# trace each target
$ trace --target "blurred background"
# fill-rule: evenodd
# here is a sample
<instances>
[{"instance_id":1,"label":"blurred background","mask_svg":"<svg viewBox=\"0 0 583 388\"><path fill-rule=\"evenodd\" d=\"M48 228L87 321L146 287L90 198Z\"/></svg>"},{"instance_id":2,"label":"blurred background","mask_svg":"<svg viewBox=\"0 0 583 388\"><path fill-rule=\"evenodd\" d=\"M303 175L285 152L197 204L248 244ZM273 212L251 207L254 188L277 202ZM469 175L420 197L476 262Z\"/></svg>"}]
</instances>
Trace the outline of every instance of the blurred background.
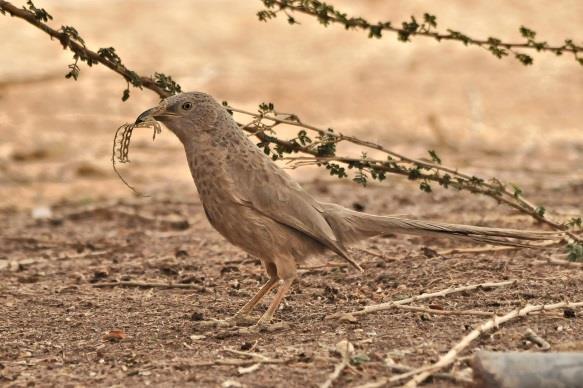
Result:
<instances>
[{"instance_id":1,"label":"blurred background","mask_svg":"<svg viewBox=\"0 0 583 388\"><path fill-rule=\"evenodd\" d=\"M374 141L412 157L426 156L426 149L435 149L447 165L487 177L496 176L533 188L559 188L565 185L583 187L583 68L570 57L534 53L535 64L526 68L510 57L500 61L484 50L446 42L439 44L423 37L405 45L389 34L380 40L367 39L366 32L346 32L339 25L325 28L307 16L296 15L301 25L289 26L284 16L265 24L255 17L262 4L251 0L199 0L193 1L37 0L35 4L53 14L52 26L71 25L77 29L89 48L114 47L126 66L145 76L159 71L174 77L186 91L201 90L242 109L255 110L260 102L272 101L279 111L297 113L304 121ZM39 30L20 19L0 15L0 206L27 209L67 202L88 202L133 196L132 192L120 182L111 169L111 151L114 132L123 122L132 122L142 111L158 103L154 92L132 89L129 102L120 101L126 81L100 65L89 69L82 63L78 82L64 79L72 54ZM351 15L397 23L428 12L436 15L440 30L451 28L482 39L492 35L506 41L520 41L518 29L522 24L536 31L541 39L560 45L566 37L580 42L583 37L583 2L575 0L551 1L456 1L441 2L381 0L358 1L336 0L331 3ZM166 130L152 143L150 130L135 133L130 154L132 163L122 169L126 179L140 191L154 195L166 192L195 194L182 149L173 135ZM326 172L310 169L290 172L303 182L326 178Z\"/></svg>"}]
</instances>

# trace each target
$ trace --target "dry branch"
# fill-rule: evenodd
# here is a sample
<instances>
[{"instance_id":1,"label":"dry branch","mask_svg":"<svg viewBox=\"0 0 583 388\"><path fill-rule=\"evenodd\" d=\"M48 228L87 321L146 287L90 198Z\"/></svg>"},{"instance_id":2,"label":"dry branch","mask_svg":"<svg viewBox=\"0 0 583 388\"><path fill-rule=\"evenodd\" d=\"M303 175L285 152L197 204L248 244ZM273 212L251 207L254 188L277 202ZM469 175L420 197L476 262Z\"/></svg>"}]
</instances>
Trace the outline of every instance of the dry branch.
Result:
<instances>
[{"instance_id":1,"label":"dry branch","mask_svg":"<svg viewBox=\"0 0 583 388\"><path fill-rule=\"evenodd\" d=\"M452 381L457 383L466 385L471 384L473 380L457 374L449 373L445 373L436 373L432 376L434 377ZM406 365L400 364L395 363L389 360L385 360L385 365L390 369L394 371L399 373L403 373L411 371L415 369L415 368ZM386 387L388 384L388 378L381 378L376 381L357 386L356 388L373 388Z\"/></svg>"},{"instance_id":2,"label":"dry branch","mask_svg":"<svg viewBox=\"0 0 583 388\"><path fill-rule=\"evenodd\" d=\"M336 350L340 353L342 358L340 362L336 365L334 370L328 377L326 381L318 386L321 388L330 388L333 384L340 376L345 368L350 365L350 360L351 356L354 351L354 347L350 342L346 340L342 340L336 344Z\"/></svg>"},{"instance_id":3,"label":"dry branch","mask_svg":"<svg viewBox=\"0 0 583 388\"><path fill-rule=\"evenodd\" d=\"M421 306L417 306L401 305L395 304L397 305L392 306L397 309L407 310L411 311L424 312L429 314L444 315L461 315L484 316L488 316L490 317L496 314L493 312L482 311L472 310L444 310L426 307Z\"/></svg>"},{"instance_id":4,"label":"dry branch","mask_svg":"<svg viewBox=\"0 0 583 388\"><path fill-rule=\"evenodd\" d=\"M412 388L417 386L434 373L452 364L456 358L471 342L490 330L496 329L499 325L509 321L518 317L524 317L530 313L569 307L572 308L583 306L583 302L577 302L573 303L567 302L559 302L559 303L543 305L528 305L523 308L514 310L505 315L500 317L496 316L484 322L478 327L465 336L453 347L435 363L431 365L422 367L409 372L394 376L389 379L390 382L396 382L411 377L413 378L404 385L408 388Z\"/></svg>"},{"instance_id":5,"label":"dry branch","mask_svg":"<svg viewBox=\"0 0 583 388\"><path fill-rule=\"evenodd\" d=\"M289 359L281 359L283 360L275 359L257 360L252 358L248 359L220 358L216 360L204 361L188 363L187 366L192 367L215 366L235 366L244 367L253 365L258 364L284 364L293 360Z\"/></svg>"},{"instance_id":6,"label":"dry branch","mask_svg":"<svg viewBox=\"0 0 583 388\"><path fill-rule=\"evenodd\" d=\"M506 286L516 284L518 280L509 280L511 281L497 282L491 282L458 287L456 288L450 288L430 293L424 293L416 296L395 301L372 305L367 306L360 310L349 313L354 316L392 309L399 305L404 305L413 302L430 298L449 295L450 294L479 289L486 289ZM339 318L346 313L339 313L325 317L329 319Z\"/></svg>"}]
</instances>

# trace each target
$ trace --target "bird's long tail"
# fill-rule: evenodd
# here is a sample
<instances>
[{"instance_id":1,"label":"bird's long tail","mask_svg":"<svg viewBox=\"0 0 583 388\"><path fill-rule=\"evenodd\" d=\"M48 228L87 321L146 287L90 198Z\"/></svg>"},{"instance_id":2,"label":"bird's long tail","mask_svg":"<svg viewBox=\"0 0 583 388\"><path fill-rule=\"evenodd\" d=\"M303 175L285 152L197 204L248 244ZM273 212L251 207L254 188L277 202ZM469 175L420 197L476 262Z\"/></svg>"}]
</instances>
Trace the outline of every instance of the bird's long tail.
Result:
<instances>
[{"instance_id":1,"label":"bird's long tail","mask_svg":"<svg viewBox=\"0 0 583 388\"><path fill-rule=\"evenodd\" d=\"M533 241L550 240L559 240L563 233L555 232L506 229L453 224L431 221L423 221L400 216L379 216L353 211L334 204L322 204L326 210L326 218L339 238L343 243L348 244L370 237L392 233L399 233L432 236L441 236L469 240L480 243L509 246L524 247L531 247L536 245L528 243Z\"/></svg>"}]
</instances>

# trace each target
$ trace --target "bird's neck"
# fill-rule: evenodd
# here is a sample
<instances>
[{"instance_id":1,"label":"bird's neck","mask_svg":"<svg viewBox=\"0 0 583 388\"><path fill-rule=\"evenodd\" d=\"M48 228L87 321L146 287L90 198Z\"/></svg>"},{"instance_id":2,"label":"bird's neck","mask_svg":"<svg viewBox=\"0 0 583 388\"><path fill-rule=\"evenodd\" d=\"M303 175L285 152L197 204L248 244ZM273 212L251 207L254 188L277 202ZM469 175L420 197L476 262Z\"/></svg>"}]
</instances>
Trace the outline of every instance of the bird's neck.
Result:
<instances>
[{"instance_id":1,"label":"bird's neck","mask_svg":"<svg viewBox=\"0 0 583 388\"><path fill-rule=\"evenodd\" d=\"M202 133L191 141L183 142L189 167L195 184L203 202L210 197L222 197L231 192L236 192L238 188L233 185L236 179L229 174L238 169L230 168L231 164L249 158L262 158L261 151L243 134L229 134L224 135L216 133Z\"/></svg>"}]
</instances>

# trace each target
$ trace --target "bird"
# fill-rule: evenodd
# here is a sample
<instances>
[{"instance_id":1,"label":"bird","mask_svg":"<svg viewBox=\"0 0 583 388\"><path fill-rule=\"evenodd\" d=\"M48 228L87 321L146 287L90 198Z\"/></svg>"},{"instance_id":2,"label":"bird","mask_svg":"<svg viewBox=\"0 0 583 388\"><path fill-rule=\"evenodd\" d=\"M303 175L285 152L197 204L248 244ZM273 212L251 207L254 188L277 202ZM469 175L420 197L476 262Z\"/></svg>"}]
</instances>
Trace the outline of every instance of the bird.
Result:
<instances>
[{"instance_id":1,"label":"bird","mask_svg":"<svg viewBox=\"0 0 583 388\"><path fill-rule=\"evenodd\" d=\"M156 106L140 114L135 121L135 125L154 120L161 123L177 136L184 148L188 165L209 223L228 241L261 261L269 279L250 300L235 314L234 318L247 317L267 293L277 286L277 291L270 305L258 321L257 325L269 324L297 276L297 266L308 258L330 251L344 259L359 271L364 269L349 255L348 246L370 237L395 233L441 236L499 245L526 247L524 240L547 240L554 232L516 230L462 225L420 220L402 216L376 215L352 210L336 204L319 201L307 192L268 156L249 139L226 108L208 94L201 92L185 92L165 98Z\"/></svg>"}]
</instances>

